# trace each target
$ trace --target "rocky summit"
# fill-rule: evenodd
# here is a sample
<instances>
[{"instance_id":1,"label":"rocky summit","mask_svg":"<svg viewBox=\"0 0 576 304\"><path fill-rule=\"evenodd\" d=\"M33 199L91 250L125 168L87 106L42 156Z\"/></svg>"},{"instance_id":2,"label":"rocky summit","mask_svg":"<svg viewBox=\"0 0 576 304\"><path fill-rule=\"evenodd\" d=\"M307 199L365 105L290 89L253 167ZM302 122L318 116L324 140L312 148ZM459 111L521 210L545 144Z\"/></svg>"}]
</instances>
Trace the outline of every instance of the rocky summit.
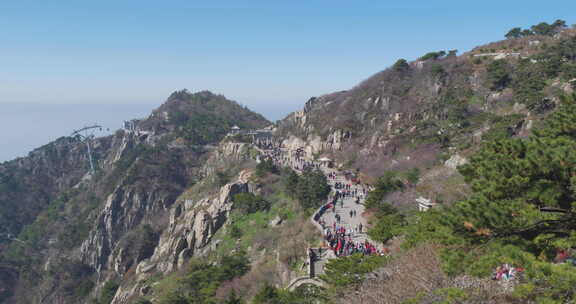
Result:
<instances>
[{"instance_id":1,"label":"rocky summit","mask_svg":"<svg viewBox=\"0 0 576 304\"><path fill-rule=\"evenodd\" d=\"M560 20L552 24L541 23L528 30L512 29L504 40L480 46L459 55L456 49L430 52L412 62L402 59L348 90L310 98L301 109L274 124L240 104L208 91L176 91L146 118L126 121L125 127L106 137L66 136L30 152L27 156L0 163L0 303L17 303L383 303L572 303L576 297L574 269L576 260L576 31Z\"/></svg>"}]
</instances>

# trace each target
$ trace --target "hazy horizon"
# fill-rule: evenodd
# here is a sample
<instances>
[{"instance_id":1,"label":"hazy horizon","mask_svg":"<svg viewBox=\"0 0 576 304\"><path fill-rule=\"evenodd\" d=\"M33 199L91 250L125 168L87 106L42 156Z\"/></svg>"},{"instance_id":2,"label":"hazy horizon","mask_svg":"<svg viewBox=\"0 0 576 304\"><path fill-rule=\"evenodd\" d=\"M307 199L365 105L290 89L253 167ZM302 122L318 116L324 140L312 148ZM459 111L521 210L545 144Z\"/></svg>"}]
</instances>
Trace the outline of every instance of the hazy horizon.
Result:
<instances>
[{"instance_id":1,"label":"hazy horizon","mask_svg":"<svg viewBox=\"0 0 576 304\"><path fill-rule=\"evenodd\" d=\"M96 2L59 2L5 1L0 4L0 34L3 44L0 52L0 140L3 144L0 161L24 155L29 151L88 122L110 123L119 127L122 120L143 114L160 105L172 91L185 88L191 91L210 90L242 104L274 121L303 106L308 98L351 88L401 58L411 61L430 51L458 49L460 54L482 44L504 39L504 34L513 27L529 28L533 24L564 19L570 25L576 21L570 13L576 6L574 1L560 0L551 5L521 1L503 1L487 0L478 5L452 0L439 2L407 1L400 3L377 1L336 2L326 1L278 3L266 1L221 1L217 3L178 0L166 2L117 1L104 0ZM13 127L23 121L29 122L26 126ZM49 114L41 115L36 109L43 109Z\"/></svg>"},{"instance_id":2,"label":"hazy horizon","mask_svg":"<svg viewBox=\"0 0 576 304\"><path fill-rule=\"evenodd\" d=\"M156 103L129 104L124 103L110 104L55 104L33 103L6 103L0 104L0 125L2 145L0 152L0 162L9 161L19 157L23 157L33 150L51 142L62 136L68 136L75 130L96 123L104 127L103 132L95 135L108 135L121 128L123 121L138 118L146 118L152 110L160 106L162 102ZM257 108L248 106L252 110L263 115L272 122L282 118L293 110L285 107L263 106Z\"/></svg>"}]
</instances>

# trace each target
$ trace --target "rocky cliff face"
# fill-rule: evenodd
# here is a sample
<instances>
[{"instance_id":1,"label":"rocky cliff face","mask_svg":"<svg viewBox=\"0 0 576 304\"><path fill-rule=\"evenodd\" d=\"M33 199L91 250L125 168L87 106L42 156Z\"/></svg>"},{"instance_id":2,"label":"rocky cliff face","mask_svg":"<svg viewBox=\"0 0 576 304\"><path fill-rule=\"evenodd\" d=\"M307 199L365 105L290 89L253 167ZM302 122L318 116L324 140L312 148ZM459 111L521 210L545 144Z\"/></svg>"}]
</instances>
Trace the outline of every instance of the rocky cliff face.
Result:
<instances>
[{"instance_id":1,"label":"rocky cliff face","mask_svg":"<svg viewBox=\"0 0 576 304\"><path fill-rule=\"evenodd\" d=\"M232 209L234 195L254 189L249 183L250 171L242 171L234 181L223 186L215 193L197 201L191 200L184 200L170 209L168 226L163 230L152 256L142 261L136 266L135 277L131 281L124 281L120 289L117 293L112 303L125 303L130 298L139 295L146 295L150 288L146 280L155 274L167 274L182 267L188 259L195 255L200 255L214 248L215 244L210 245L210 241L214 235L225 223Z\"/></svg>"},{"instance_id":2,"label":"rocky cliff face","mask_svg":"<svg viewBox=\"0 0 576 304\"><path fill-rule=\"evenodd\" d=\"M570 93L569 78L560 76L544 84L549 75L542 73L542 89L527 89L523 87L525 73L537 74L545 63L541 60L554 51L554 47L537 48L527 39L507 40L477 48L461 56L449 55L434 59L418 60L411 63L401 62L369 78L350 90L325 95L310 99L304 106L303 110L293 113L279 123L277 135L284 139L284 145L292 148L301 147L310 155L324 154L352 168L357 168L370 175L377 176L387 169L401 170L412 167L430 167L443 154L453 154L455 150L476 145L485 134L500 132L505 120L512 136L526 136L531 122L551 110L558 101L555 97L557 92ZM565 37L547 38L546 42L552 45L573 42L574 31L565 31ZM494 89L495 73L507 73L510 81L505 89ZM486 47L500 49L493 58L484 54ZM491 64L499 59L506 67L507 71L498 70L498 64ZM513 48L519 50L515 56L504 56Z\"/></svg>"},{"instance_id":3,"label":"rocky cliff face","mask_svg":"<svg viewBox=\"0 0 576 304\"><path fill-rule=\"evenodd\" d=\"M131 187L117 187L107 198L104 207L97 217L88 237L82 244L80 254L82 261L94 269L105 278L120 277L123 283L113 303L126 303L127 299L149 288L144 281L152 275L167 274L179 268L191 257L210 249L209 244L212 237L225 223L232 208L232 199L235 194L248 191L252 188L249 183L250 171L242 170L233 181L219 188L195 194L198 199L187 199L185 193L186 188L168 189L162 184L145 188ZM205 183L214 176L218 169L232 162L237 164L250 159L248 145L243 143L224 142L208 154L206 161L197 171L201 179L200 183ZM134 260L124 242L126 235L143 224L153 224L159 235L149 256L143 256ZM136 274L128 280L124 278L131 270Z\"/></svg>"},{"instance_id":4,"label":"rocky cliff face","mask_svg":"<svg viewBox=\"0 0 576 304\"><path fill-rule=\"evenodd\" d=\"M434 110L440 101L438 81L425 70L420 70L417 63L413 63L408 70L400 72L388 70L376 75L350 91L340 92L315 98L308 102L303 110L292 114L280 123L277 134L285 138L284 145L290 148L303 147L308 155L324 154L335 158L342 164L347 163L376 176L386 167L391 168L402 164L391 164L393 160L398 163L402 163L405 159L394 158L407 143L422 149L418 154L424 151L433 154L439 153L439 144L430 139L427 144L407 142L408 137L415 138L419 132L426 137L435 137L442 127L432 125L441 120L442 113ZM446 59L445 65L457 65L457 59ZM429 163L432 159L422 159L420 164ZM397 90L404 90L401 95ZM400 89L396 86L406 86ZM399 85L398 81L404 83Z\"/></svg>"},{"instance_id":5,"label":"rocky cliff face","mask_svg":"<svg viewBox=\"0 0 576 304\"><path fill-rule=\"evenodd\" d=\"M17 235L24 225L31 223L36 217L51 201L55 197L79 183L82 178L86 176L87 170L89 165L85 145L76 138L64 137L31 152L27 156L0 164L0 223L0 234L7 234ZM95 142L92 148L96 159L102 159L107 158L112 145L111 137L106 137Z\"/></svg>"},{"instance_id":6,"label":"rocky cliff face","mask_svg":"<svg viewBox=\"0 0 576 304\"><path fill-rule=\"evenodd\" d=\"M0 194L2 201L14 200L21 206L35 210L31 212L22 209L26 216L14 222L8 231L16 235L21 227L27 227L20 237L22 246L13 241L0 248L3 252L1 265L15 265L1 269L7 284L14 286L1 292L4 297L15 294L7 303L68 303L88 300L84 293L89 289L95 295L107 280L122 278L123 284L116 303L124 303L124 299L132 295L124 286L135 288L133 283L153 273L167 273L176 269L188 258L205 250L212 236L225 222L231 207L233 194L249 191L248 176L245 172L237 176L244 163L253 158L247 145L242 143L220 142L225 135L226 125L241 125L246 128L260 128L269 123L264 118L218 96L205 91L196 95L183 91L175 94L146 120L134 121L134 125L113 135L92 141L98 168L95 174L89 174L84 144L74 139L65 138L33 152L27 157L0 165L1 185L11 190ZM204 117L218 118L217 125L198 131ZM217 181L218 173L225 169L233 180L222 185ZM33 255L34 259L19 259L22 254ZM19 196L18 188L30 195ZM35 292L27 292L31 286L36 286ZM235 170L229 170L231 164L236 164ZM94 286L84 290L79 286ZM67 271L67 265L78 265L73 267ZM221 116L213 111L223 111ZM0 213L7 217L11 213Z\"/></svg>"}]
</instances>

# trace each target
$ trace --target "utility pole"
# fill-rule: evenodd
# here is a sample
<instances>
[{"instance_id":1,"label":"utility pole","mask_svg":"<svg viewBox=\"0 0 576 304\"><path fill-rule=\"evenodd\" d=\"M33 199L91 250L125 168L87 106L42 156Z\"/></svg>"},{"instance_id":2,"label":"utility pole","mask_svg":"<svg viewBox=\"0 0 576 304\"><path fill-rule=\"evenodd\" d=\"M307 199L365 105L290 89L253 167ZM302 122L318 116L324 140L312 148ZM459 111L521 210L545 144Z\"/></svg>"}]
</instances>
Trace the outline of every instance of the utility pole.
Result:
<instances>
[{"instance_id":1,"label":"utility pole","mask_svg":"<svg viewBox=\"0 0 576 304\"><path fill-rule=\"evenodd\" d=\"M4 238L8 240L15 241L25 244L25 242L19 239L18 239L10 233L5 233L7 234L0 234L0 238Z\"/></svg>"},{"instance_id":2,"label":"utility pole","mask_svg":"<svg viewBox=\"0 0 576 304\"><path fill-rule=\"evenodd\" d=\"M81 141L83 141L86 143L88 156L90 167L90 171L92 174L95 172L93 156L92 155L91 141L95 138L94 131L103 131L102 126L95 124L94 125L85 127L78 130L73 131L71 135L73 137L79 137Z\"/></svg>"}]
</instances>

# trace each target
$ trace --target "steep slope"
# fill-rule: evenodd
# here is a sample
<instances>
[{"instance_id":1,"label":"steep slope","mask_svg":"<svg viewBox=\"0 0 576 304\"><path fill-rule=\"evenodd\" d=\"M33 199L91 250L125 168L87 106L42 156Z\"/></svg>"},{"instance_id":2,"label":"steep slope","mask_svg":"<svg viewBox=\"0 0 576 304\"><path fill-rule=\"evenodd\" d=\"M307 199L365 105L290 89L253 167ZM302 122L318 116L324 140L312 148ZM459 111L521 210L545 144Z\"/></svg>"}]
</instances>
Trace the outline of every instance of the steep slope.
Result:
<instances>
[{"instance_id":1,"label":"steep slope","mask_svg":"<svg viewBox=\"0 0 576 304\"><path fill-rule=\"evenodd\" d=\"M557 91L572 91L568 82L576 77L572 71L574 63L573 49L575 30L565 29L554 37L537 35L510 39L479 47L458 57L454 52L432 52L411 63L401 59L393 66L371 77L350 90L325 95L308 100L302 111L293 113L278 125L278 134L286 139L286 146L303 146L309 155L320 153L335 157L339 162L351 168L358 168L368 175L379 176L386 169L401 170L412 167L431 167L441 153L474 145L484 137L505 135L507 127L511 128L511 135L524 135L534 120L555 106Z\"/></svg>"},{"instance_id":2,"label":"steep slope","mask_svg":"<svg viewBox=\"0 0 576 304\"><path fill-rule=\"evenodd\" d=\"M311 159L326 156L335 159L338 167L351 171L357 169L362 180L375 185L365 204L373 211L369 234L395 250L392 262L370 275L363 283L341 284L331 298L337 303L361 302L366 303L566 303L574 300L573 276L575 251L574 234L574 118L576 78L576 30L561 26L547 34L529 33L479 47L459 57L453 52L432 52L411 63L400 60L391 68L376 75L350 90L310 99L302 111L294 113L279 124L277 133L288 149L302 148ZM424 196L439 204L427 212L409 212L393 208L406 203L415 210L417 196ZM333 276L354 274L353 260L341 259ZM400 242L408 251L396 249Z\"/></svg>"},{"instance_id":3,"label":"steep slope","mask_svg":"<svg viewBox=\"0 0 576 304\"><path fill-rule=\"evenodd\" d=\"M10 234L15 235L22 229L23 225L30 223L47 204L53 199L54 195L72 187L78 183L87 170L88 163L85 153L85 146L79 143L77 139L68 137L63 137L29 153L28 157L21 158L0 164L0 220L3 224L0 228L0 235ZM111 144L110 137L99 141L94 148L95 155L99 158L106 158ZM6 239L0 239L1 243Z\"/></svg>"},{"instance_id":4,"label":"steep slope","mask_svg":"<svg viewBox=\"0 0 576 304\"><path fill-rule=\"evenodd\" d=\"M1 164L3 192L1 206L7 209L2 213L4 229L19 238L2 248L2 274L3 286L13 286L2 290L3 298L15 294L12 298L16 303L49 302L78 302L109 276L122 275L141 261L151 256L165 226L169 224L170 208L185 189L202 180L210 169L201 167L231 127L237 125L247 129L258 129L270 124L263 117L219 95L208 92L190 93L185 90L173 93L165 103L146 119L135 121L127 129L94 141L97 169L94 175L88 173L83 143L65 137L33 152L28 157ZM29 293L30 286L36 286L35 292Z\"/></svg>"}]
</instances>

